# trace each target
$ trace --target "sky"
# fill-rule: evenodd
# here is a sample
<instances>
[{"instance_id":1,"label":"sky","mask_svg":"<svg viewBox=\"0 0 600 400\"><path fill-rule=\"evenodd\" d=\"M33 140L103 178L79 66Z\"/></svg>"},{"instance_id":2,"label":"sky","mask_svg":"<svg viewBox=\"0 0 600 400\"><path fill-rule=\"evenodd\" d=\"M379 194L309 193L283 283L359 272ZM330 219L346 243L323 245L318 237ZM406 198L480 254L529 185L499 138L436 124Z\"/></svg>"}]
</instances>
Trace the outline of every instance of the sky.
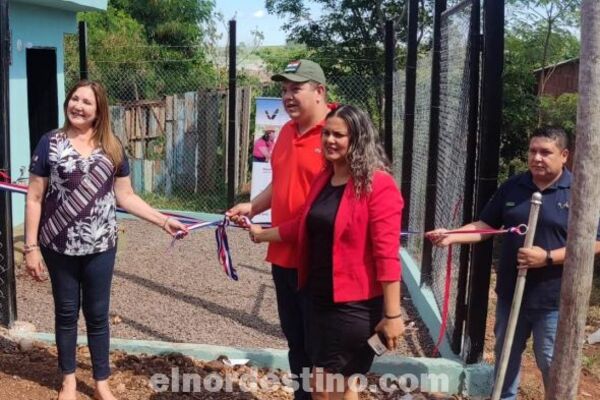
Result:
<instances>
[{"instance_id":1,"label":"sky","mask_svg":"<svg viewBox=\"0 0 600 400\"><path fill-rule=\"evenodd\" d=\"M262 45L281 45L285 44L285 34L281 28L282 22L275 16L267 14L264 0L216 0L216 10L222 12L225 22L226 27L221 24L217 27L222 35L222 45L227 39L227 28L228 21L235 17L237 24L237 43L243 42L248 45L252 45L252 37L250 31L258 29L263 32L265 37Z\"/></svg>"},{"instance_id":2,"label":"sky","mask_svg":"<svg viewBox=\"0 0 600 400\"><path fill-rule=\"evenodd\" d=\"M222 36L221 40L223 45L227 40L228 21L235 16L237 23L237 40L238 44L242 42L248 45L252 45L252 37L250 32L253 30L258 30L263 32L265 38L261 45L281 45L285 44L285 33L281 28L283 21L272 15L268 14L265 8L265 0L216 0L216 10L222 13L226 24L219 24L218 29Z\"/></svg>"}]
</instances>

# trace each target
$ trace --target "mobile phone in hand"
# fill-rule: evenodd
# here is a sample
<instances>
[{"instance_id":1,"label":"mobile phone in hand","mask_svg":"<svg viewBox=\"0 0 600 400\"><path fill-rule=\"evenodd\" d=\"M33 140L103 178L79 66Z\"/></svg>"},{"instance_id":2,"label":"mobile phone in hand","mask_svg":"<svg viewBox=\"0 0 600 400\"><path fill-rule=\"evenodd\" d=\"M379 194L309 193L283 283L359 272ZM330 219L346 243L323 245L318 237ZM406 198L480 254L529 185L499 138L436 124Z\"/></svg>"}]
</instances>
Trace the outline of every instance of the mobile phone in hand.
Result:
<instances>
[{"instance_id":1,"label":"mobile phone in hand","mask_svg":"<svg viewBox=\"0 0 600 400\"><path fill-rule=\"evenodd\" d=\"M381 356L383 354L387 351L387 348L384 342L385 340L384 336L377 332L369 338L367 342L377 356Z\"/></svg>"}]
</instances>

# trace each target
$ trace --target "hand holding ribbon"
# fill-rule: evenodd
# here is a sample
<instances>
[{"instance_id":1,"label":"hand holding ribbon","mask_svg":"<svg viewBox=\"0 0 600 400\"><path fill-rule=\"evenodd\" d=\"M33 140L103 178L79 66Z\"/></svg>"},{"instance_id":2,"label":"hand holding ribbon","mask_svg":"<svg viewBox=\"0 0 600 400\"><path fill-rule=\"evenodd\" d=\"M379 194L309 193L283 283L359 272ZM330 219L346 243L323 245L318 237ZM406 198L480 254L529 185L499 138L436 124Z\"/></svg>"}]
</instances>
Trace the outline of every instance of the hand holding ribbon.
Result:
<instances>
[{"instance_id":1,"label":"hand holding ribbon","mask_svg":"<svg viewBox=\"0 0 600 400\"><path fill-rule=\"evenodd\" d=\"M182 222L171 216L167 216L162 226L163 229L172 236L177 239L183 238L189 234L189 231L186 225Z\"/></svg>"},{"instance_id":2,"label":"hand holding ribbon","mask_svg":"<svg viewBox=\"0 0 600 400\"><path fill-rule=\"evenodd\" d=\"M525 224L521 224L515 227L511 227L503 229L493 229L481 221L478 221L455 230L449 230L441 228L425 233L425 237L431 240L434 245L438 247L448 247L448 252L446 260L446 275L445 279L440 330L435 349L436 354L439 350L439 347L444 337L447 326L447 317L448 319L452 266L452 244L477 242L487 235L493 235L511 233L523 236L527 233L529 227Z\"/></svg>"}]
</instances>

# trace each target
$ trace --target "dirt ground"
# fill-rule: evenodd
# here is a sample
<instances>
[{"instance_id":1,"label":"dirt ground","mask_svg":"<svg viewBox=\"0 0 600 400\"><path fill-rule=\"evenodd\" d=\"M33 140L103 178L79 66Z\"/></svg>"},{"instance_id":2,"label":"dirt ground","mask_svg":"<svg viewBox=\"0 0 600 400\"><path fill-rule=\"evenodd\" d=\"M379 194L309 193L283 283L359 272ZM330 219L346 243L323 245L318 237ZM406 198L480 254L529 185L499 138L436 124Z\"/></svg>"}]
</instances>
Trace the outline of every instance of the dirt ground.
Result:
<instances>
[{"instance_id":1,"label":"dirt ground","mask_svg":"<svg viewBox=\"0 0 600 400\"><path fill-rule=\"evenodd\" d=\"M119 222L122 230L119 236L118 252L111 295L111 336L117 338L153 340L184 343L196 343L240 347L286 349L286 343L279 326L274 287L269 264L264 261L266 244L256 245L249 240L246 231L233 228L228 230L229 241L239 278L237 282L228 279L217 262L214 229L196 231L170 248L171 240L166 234L149 224L135 220L123 220ZM54 332L51 289L49 281L40 283L30 280L23 268L17 268L17 301L18 319L33 323L39 332ZM409 355L431 355L433 346L412 306L408 293L404 289L402 305L410 327L400 352ZM80 316L79 333L85 334L84 318Z\"/></svg>"},{"instance_id":2,"label":"dirt ground","mask_svg":"<svg viewBox=\"0 0 600 400\"><path fill-rule=\"evenodd\" d=\"M596 398L600 397L600 343L591 345L586 342L583 349L583 355L584 361L582 366L580 378L578 400ZM519 400L542 400L544 396L543 386L541 373L537 367L530 340L523 357L521 371L521 384L519 390ZM489 294L490 298L488 313L484 354L484 362L494 363L494 349L495 337L493 331L495 318L496 296L492 288L495 284L495 276L492 276L492 283ZM597 300L592 299L588 320L587 333L591 333L600 328L600 303L596 304ZM596 297L600 298L600 293L595 293ZM600 282L600 276L594 278Z\"/></svg>"},{"instance_id":3,"label":"dirt ground","mask_svg":"<svg viewBox=\"0 0 600 400\"><path fill-rule=\"evenodd\" d=\"M265 385L267 373L281 381L282 371L270 371L266 369L253 370L246 366L230 367L217 360L207 362L196 360L177 354L161 356L136 356L118 352L112 352L111 359L113 374L109 380L114 393L120 399L128 400L207 399L221 400L230 399L289 400L293 398L289 390ZM22 349L16 344L2 338L0 331L0 400L10 400L25 399L29 400L46 399L56 399L60 381L56 371L56 349L40 343L33 343L30 349ZM210 392L205 389L194 391L198 386L191 386L192 392L185 392L185 386L179 386L182 392L176 394L170 390L162 393L155 391L151 385L150 377L156 374L163 374L171 378L173 367L179 367L179 374L196 374L202 379L214 374L234 376L232 380L232 392ZM88 347L79 347L78 352L78 400L93 399L93 390ZM361 394L361 400L389 399L389 400L402 398L407 400L460 399L460 397L429 394L411 393L410 397L403 397L405 393L397 392L390 394L370 390ZM373 388L378 377L370 375L369 383ZM256 380L240 378L244 376L254 376ZM239 379L235 377L235 373L239 375Z\"/></svg>"},{"instance_id":4,"label":"dirt ground","mask_svg":"<svg viewBox=\"0 0 600 400\"><path fill-rule=\"evenodd\" d=\"M252 244L243 230L229 229L229 240L239 277L239 282L228 280L217 263L213 229L196 232L170 249L170 239L160 231L145 223L133 220L123 220L120 225L119 248L111 296L111 336L115 338L158 340L172 342L197 343L242 347L286 348L285 341L279 327L274 291L269 264L263 261L266 246ZM58 386L56 349L37 343L24 349L4 338L0 363L0 399L54 399ZM172 367L184 365L202 376L207 375L204 362L177 355L166 357L137 357L116 352L111 357L114 373L111 379L111 385L122 399L150 399L187 398L182 394L155 393L149 385L149 378L156 371L170 371ZM29 278L23 267L19 265L17 272L18 319L35 325L39 332L54 332L50 281L39 283ZM403 290L402 305L407 329L397 353L414 356L432 356L434 346L411 303L409 294ZM82 346L78 356L81 399L89 399L93 392L88 349ZM189 395L188 398L258 398L273 399L290 397L286 391L259 393L218 394L210 393ZM85 334L85 323L81 316L79 334Z\"/></svg>"},{"instance_id":5,"label":"dirt ground","mask_svg":"<svg viewBox=\"0 0 600 400\"><path fill-rule=\"evenodd\" d=\"M226 279L215 260L215 249L211 230L195 233L169 251L169 239L146 224L136 221L124 221L121 237L111 303L111 321L112 337L226 345L231 346L285 348L285 342L278 325L274 294L268 265L262 259L265 249L249 243L243 231L231 230L230 241L240 277L240 282L233 282ZM271 372L281 377L280 371L261 370L254 372L241 367L231 368L218 361L206 362L176 354L161 356L136 356L115 352L111 354L112 374L110 384L118 398L127 400L148 399L292 399L290 392L283 389L243 391L240 381L233 381L233 392L159 393L150 386L150 378L155 372L171 376L171 368L179 367L181 373L195 373L202 378L214 373L223 375L235 372L252 374L260 378ZM57 372L56 348L38 343L14 343L0 330L0 400L27 399L55 399L60 382ZM18 269L17 284L19 320L35 323L38 331L53 332L52 302L49 283L35 283L22 270ZM402 299L407 330L398 352L403 355L432 356L433 346L405 290ZM600 345L585 345L579 400L600 396ZM525 354L520 399L539 400L543 398L541 379L530 350ZM92 399L93 391L89 353L85 346L78 349L78 375L79 399ZM367 390L361 397L365 399L459 399L441 395L412 393L408 397L398 391L391 395ZM486 345L484 359L493 363L493 331L495 300L491 290ZM600 305L597 318L591 318L589 331L600 328ZM82 321L81 333L86 332Z\"/></svg>"}]
</instances>

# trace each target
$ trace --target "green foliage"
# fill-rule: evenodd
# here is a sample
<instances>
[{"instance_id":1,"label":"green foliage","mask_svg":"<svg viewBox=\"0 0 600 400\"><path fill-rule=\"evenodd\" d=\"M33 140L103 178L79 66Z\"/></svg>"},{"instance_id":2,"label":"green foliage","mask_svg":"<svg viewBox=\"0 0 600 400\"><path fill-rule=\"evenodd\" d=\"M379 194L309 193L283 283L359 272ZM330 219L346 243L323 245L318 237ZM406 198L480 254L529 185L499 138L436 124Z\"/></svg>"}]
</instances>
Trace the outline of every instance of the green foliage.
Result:
<instances>
[{"instance_id":1,"label":"green foliage","mask_svg":"<svg viewBox=\"0 0 600 400\"><path fill-rule=\"evenodd\" d=\"M313 57L314 51L309 50L306 45L294 43L289 43L285 46L266 46L259 49L257 53L264 62L267 70L271 73L274 73L282 71L290 60L303 59L309 59Z\"/></svg>"},{"instance_id":2,"label":"green foliage","mask_svg":"<svg viewBox=\"0 0 600 400\"><path fill-rule=\"evenodd\" d=\"M330 88L331 94L336 94L340 100L364 106L376 121L382 109L383 89L382 78L384 69L384 43L385 21L393 19L396 23L397 35L400 44L405 37L407 1L387 0L374 1L366 0L316 0L310 2L321 9L321 14L318 19L312 18L307 0L266 0L267 11L288 22L282 27L287 33L289 42L305 45L307 50L305 54L322 66L328 78L332 77L339 78L337 83L334 78L328 80L333 84ZM427 1L427 7L420 12L422 20L421 37L426 27L430 25L431 15L430 5ZM351 80L344 78L349 76L358 78Z\"/></svg>"},{"instance_id":3,"label":"green foliage","mask_svg":"<svg viewBox=\"0 0 600 400\"><path fill-rule=\"evenodd\" d=\"M540 105L542 120L542 124L560 126L571 136L575 133L577 110L578 95L574 93L566 93L557 97L547 96L543 96L540 100Z\"/></svg>"},{"instance_id":4,"label":"green foliage","mask_svg":"<svg viewBox=\"0 0 600 400\"><path fill-rule=\"evenodd\" d=\"M193 56L193 50L184 48L188 46L192 47L200 42L202 38L202 31L201 26L210 22L214 4L213 0L109 0L115 8L122 10L130 15L138 21L145 27L145 31L148 42L168 46L182 46L184 52L189 52L189 56Z\"/></svg>"},{"instance_id":5,"label":"green foliage","mask_svg":"<svg viewBox=\"0 0 600 400\"><path fill-rule=\"evenodd\" d=\"M212 13L215 3L211 0L110 0L107 12L78 13L78 19L88 22L88 58L90 77L101 82L106 86L112 102L142 99L154 99L163 95L195 90L204 87L214 87L217 76L214 66L207 58L204 40L209 38L215 31L212 25ZM69 73L67 79L69 87L77 78L78 74L77 44L76 38L68 38L66 42L66 61Z\"/></svg>"},{"instance_id":6,"label":"green foliage","mask_svg":"<svg viewBox=\"0 0 600 400\"><path fill-rule=\"evenodd\" d=\"M86 22L88 27L88 50L89 68L95 70L94 60L110 60L124 70L134 70L134 66L137 61L147 59L146 41L143 26L126 13L109 6L106 12L78 13L79 20ZM68 88L77 81L79 76L78 41L76 34L68 37L65 42L66 64L68 75L66 84ZM107 84L111 82L101 75L92 77ZM144 70L139 72L144 75Z\"/></svg>"},{"instance_id":7,"label":"green foliage","mask_svg":"<svg viewBox=\"0 0 600 400\"><path fill-rule=\"evenodd\" d=\"M175 192L171 195L167 196L156 193L143 192L139 194L142 199L152 206L158 209L177 210L200 210L207 212L221 213L225 211L227 203L226 189L210 194L195 194L191 197L189 192L185 191Z\"/></svg>"},{"instance_id":8,"label":"green foliage","mask_svg":"<svg viewBox=\"0 0 600 400\"><path fill-rule=\"evenodd\" d=\"M581 8L581 0L507 0L507 5L510 13L507 19L509 26L515 23L520 24L524 23L533 25L543 20L550 23L558 28L575 27L579 27L579 16Z\"/></svg>"},{"instance_id":9,"label":"green foliage","mask_svg":"<svg viewBox=\"0 0 600 400\"><path fill-rule=\"evenodd\" d=\"M396 22L397 36L402 41L406 35L407 1L382 0L378 1L366 0L315 0L310 2L321 9L320 19L312 19L307 1L299 0L266 0L266 7L269 12L289 21L282 26L287 33L289 41L304 44L310 49L315 51L315 55L322 59L323 66L345 74L349 73L359 75L372 73L373 68L366 69L365 61L383 63L383 49L385 25L385 20L392 20ZM421 26L420 37L431 24L431 11L429 2L423 2L424 7L420 11ZM341 64L341 60L348 61Z\"/></svg>"},{"instance_id":10,"label":"green foliage","mask_svg":"<svg viewBox=\"0 0 600 400\"><path fill-rule=\"evenodd\" d=\"M515 158L522 158L525 153L528 136L532 128L536 126L537 104L535 93L536 84L532 64L535 60L531 58L529 48L532 42L510 32L505 39L505 60L503 82L503 133L501 147L501 159L510 161Z\"/></svg>"},{"instance_id":11,"label":"green foliage","mask_svg":"<svg viewBox=\"0 0 600 400\"><path fill-rule=\"evenodd\" d=\"M148 144L146 149L146 153L144 159L149 160L164 160L166 151L166 140L164 134L155 139L151 140Z\"/></svg>"},{"instance_id":12,"label":"green foliage","mask_svg":"<svg viewBox=\"0 0 600 400\"><path fill-rule=\"evenodd\" d=\"M507 33L505 39L505 50L503 108L503 134L501 140L501 176L507 176L510 168L519 170L526 155L528 136L538 125L551 120L553 124L562 126L568 129L573 120L568 116L566 100L561 100L559 112L552 112L547 108L557 106L549 100L540 100L537 96L537 84L534 70L579 56L579 40L572 32L577 25L575 14L579 1L540 0L534 1L514 0L508 2L509 6Z\"/></svg>"},{"instance_id":13,"label":"green foliage","mask_svg":"<svg viewBox=\"0 0 600 400\"><path fill-rule=\"evenodd\" d=\"M125 12L109 6L107 12L92 12L79 14L79 19L86 22L88 27L88 54L90 77L103 83L112 99L127 100L145 90L135 87L136 82L148 82L156 79L156 72L151 64L142 62L152 57L151 50L147 45L143 25L138 22ZM151 90L148 96L155 94Z\"/></svg>"}]
</instances>

